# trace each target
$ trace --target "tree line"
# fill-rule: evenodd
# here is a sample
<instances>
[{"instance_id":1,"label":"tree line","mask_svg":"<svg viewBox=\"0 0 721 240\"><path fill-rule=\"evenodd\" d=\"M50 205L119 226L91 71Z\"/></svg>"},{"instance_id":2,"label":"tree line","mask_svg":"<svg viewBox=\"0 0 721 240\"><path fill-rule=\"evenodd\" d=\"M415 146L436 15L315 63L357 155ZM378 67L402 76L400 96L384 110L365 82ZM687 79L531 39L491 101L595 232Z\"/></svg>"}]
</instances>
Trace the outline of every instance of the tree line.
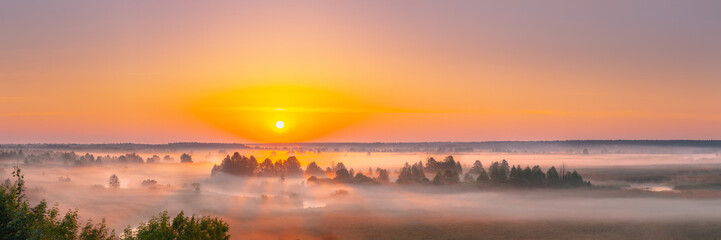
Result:
<instances>
[{"instance_id":1,"label":"tree line","mask_svg":"<svg viewBox=\"0 0 721 240\"><path fill-rule=\"evenodd\" d=\"M28 201L25 194L24 178L19 168L15 168L12 174L14 181L9 180L0 186L0 240L52 239L59 240L145 240L166 239L170 240L179 239L230 239L228 224L218 218L203 216L198 217L194 215L187 217L182 211L172 219L165 211L153 216L146 222L140 223L136 229L128 227L119 235L107 227L104 219L96 223L89 220L84 224L80 224L77 210L70 210L62 215L57 207L49 207L45 199L33 207Z\"/></svg>"},{"instance_id":2,"label":"tree line","mask_svg":"<svg viewBox=\"0 0 721 240\"><path fill-rule=\"evenodd\" d=\"M238 176L289 176L302 176L304 172L302 171L300 163L295 156L288 157L286 160L279 160L274 162L267 157L263 162L259 163L254 156L248 157L235 152L232 156L228 155L223 159L220 165L214 165L211 171L211 175L215 175L222 173Z\"/></svg>"},{"instance_id":3,"label":"tree line","mask_svg":"<svg viewBox=\"0 0 721 240\"><path fill-rule=\"evenodd\" d=\"M537 165L532 167L528 166L524 168L519 165L511 167L505 159L500 162L493 162L486 172L480 161L476 160L473 165L470 171L464 175L464 182L478 184L482 186L511 186L528 188L547 187L552 187L556 188L563 187L590 187L591 183L585 180L576 170L562 172L566 169L561 169L562 175L553 165L545 172Z\"/></svg>"},{"instance_id":4,"label":"tree line","mask_svg":"<svg viewBox=\"0 0 721 240\"><path fill-rule=\"evenodd\" d=\"M97 156L87 153L80 155L74 152L64 152L48 151L28 153L21 150L14 151L0 151L0 160L21 160L25 164L41 164L51 162L56 162L71 166L80 166L97 165L105 163L157 163L163 161L168 162L175 161L175 158L169 155L162 156L154 155L145 159L135 153L129 153L116 156L107 155L103 156ZM183 153L180 157L180 163L191 163L193 162L191 154Z\"/></svg>"},{"instance_id":5,"label":"tree line","mask_svg":"<svg viewBox=\"0 0 721 240\"><path fill-rule=\"evenodd\" d=\"M388 170L379 168L375 170L369 168L368 172L356 171L353 169L347 169L343 163L332 163L332 167L327 167L324 171L316 162L312 162L307 165L305 170L302 169L301 164L295 156L290 156L284 160L280 159L274 162L269 157L260 162L253 156L245 156L235 152L232 156L228 155L218 164L214 165L211 171L211 176L215 176L221 174L227 174L235 176L245 176L250 177L254 176L263 177L295 177L310 176L309 182L327 182L350 183L369 183L373 182L382 183L390 182Z\"/></svg>"},{"instance_id":6,"label":"tree line","mask_svg":"<svg viewBox=\"0 0 721 240\"><path fill-rule=\"evenodd\" d=\"M571 171L566 171L561 175L554 165L544 172L538 165L532 167L528 166L524 168L519 165L515 166L510 166L506 160L492 162L487 172L480 161L476 160L471 168L464 174L459 162L455 161L452 156L448 156L442 161L437 161L432 157L427 160L425 165L420 161L411 165L406 163L400 172L398 179L395 183L404 184L416 183L440 185L461 183L478 185L484 187L510 186L527 188L550 187L558 188L561 187L587 187L592 185L589 181L585 181L581 175L575 170ZM432 180L427 179L425 172L435 171L435 175ZM459 177L463 173L463 180Z\"/></svg>"},{"instance_id":7,"label":"tree line","mask_svg":"<svg viewBox=\"0 0 721 240\"><path fill-rule=\"evenodd\" d=\"M496 187L505 186L529 188L548 187L582 187L591 186L590 181L585 181L581 175L576 171L559 172L555 167L550 167L547 171L543 171L538 165L532 167L510 166L506 160L492 162L487 172L480 161L476 160L470 169L465 174L460 163L451 156L447 156L442 161L438 161L431 157L427 159L425 163L421 161L411 164L407 163L397 172L398 177L395 183L400 184L424 184L443 185L464 183L485 187ZM232 156L228 155L220 164L213 167L210 175L216 175L222 173L238 176L295 177L306 175L308 183L390 183L390 172L386 169L376 168L375 172L371 167L366 171L357 171L352 168L348 169L342 162L332 164L324 170L315 162L308 163L304 172L297 158L293 156L273 162L270 158L266 158L263 162L259 163L254 156L245 156L235 152ZM433 178L429 179L425 173L432 173Z\"/></svg>"}]
</instances>

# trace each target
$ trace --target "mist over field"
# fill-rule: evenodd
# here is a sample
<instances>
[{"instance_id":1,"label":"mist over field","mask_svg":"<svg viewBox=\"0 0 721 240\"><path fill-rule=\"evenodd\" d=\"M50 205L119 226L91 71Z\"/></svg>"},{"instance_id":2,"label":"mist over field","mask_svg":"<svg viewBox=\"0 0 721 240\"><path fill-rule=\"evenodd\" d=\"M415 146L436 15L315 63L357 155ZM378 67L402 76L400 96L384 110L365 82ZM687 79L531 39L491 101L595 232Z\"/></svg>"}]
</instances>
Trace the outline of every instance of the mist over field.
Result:
<instances>
[{"instance_id":1,"label":"mist over field","mask_svg":"<svg viewBox=\"0 0 721 240\"><path fill-rule=\"evenodd\" d=\"M172 157L153 163L133 163L105 162L101 164L80 165L61 160L34 162L21 159L4 159L0 173L2 179L9 178L13 166L19 166L25 176L28 197L33 203L45 199L63 210L78 209L81 220L105 218L109 227L119 232L127 226L135 227L160 211L167 210L171 216L183 211L187 214L215 216L229 222L231 239L398 239L448 238L453 239L481 238L485 235L506 238L590 238L594 236L659 239L678 234L686 236L691 231L706 233L718 230L716 223L721 223L721 161L717 147L700 151L681 147L674 150L682 153L655 153L643 150L614 153L595 153L582 148L561 152L547 151L505 152L483 151L449 152L384 152L377 149L324 151L276 146L260 148L218 149L163 149L159 148L137 149L139 158L150 159L154 155ZM451 185L395 184L399 169L407 162L425 161L430 157L440 159L451 154L467 172L477 159L486 167L494 161L506 160L512 165L540 165L544 171L552 166L579 171L594 186L589 188L556 189L550 188L485 188L462 183ZM311 183L306 176L288 177L235 176L228 174L211 174L214 166L236 151L243 155L256 157L259 162L268 157L274 161L295 156L304 170L311 161L323 168L342 162L347 168L364 173L379 167L389 169L391 184ZM98 156L126 154L123 150L75 149L51 149L35 146L25 146L24 154L47 152L74 152L78 157L88 153ZM111 188L107 179L115 173L119 179L119 188ZM193 163L179 163L182 153L190 153ZM4 150L21 148L5 146ZM143 180L155 180L151 185ZM426 232L431 227L437 231Z\"/></svg>"},{"instance_id":2,"label":"mist over field","mask_svg":"<svg viewBox=\"0 0 721 240\"><path fill-rule=\"evenodd\" d=\"M154 1L0 0L0 240L257 240L594 239L721 239L721 7L719 0L541 1L425 1Z\"/></svg>"}]
</instances>

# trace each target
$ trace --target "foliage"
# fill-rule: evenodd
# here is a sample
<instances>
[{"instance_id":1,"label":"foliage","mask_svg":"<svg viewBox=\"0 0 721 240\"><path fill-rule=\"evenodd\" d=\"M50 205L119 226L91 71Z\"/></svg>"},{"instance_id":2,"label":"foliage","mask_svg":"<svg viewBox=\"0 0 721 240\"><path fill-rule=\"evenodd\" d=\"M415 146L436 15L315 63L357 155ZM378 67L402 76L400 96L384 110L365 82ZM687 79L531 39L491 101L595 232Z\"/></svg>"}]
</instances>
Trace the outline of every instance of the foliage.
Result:
<instances>
[{"instance_id":1,"label":"foliage","mask_svg":"<svg viewBox=\"0 0 721 240\"><path fill-rule=\"evenodd\" d=\"M109 186L113 188L119 188L120 184L120 182L119 178L116 174L112 174L114 175L111 175L108 181L109 182Z\"/></svg>"},{"instance_id":2,"label":"foliage","mask_svg":"<svg viewBox=\"0 0 721 240\"><path fill-rule=\"evenodd\" d=\"M430 157L427 161L424 170L428 172L444 172L447 170L455 171L457 173L462 173L463 171L462 167L459 162L455 161L453 157L454 156L448 156L443 160L445 161L440 162L436 161L433 157ZM420 166L422 167L422 163Z\"/></svg>"},{"instance_id":3,"label":"foliage","mask_svg":"<svg viewBox=\"0 0 721 240\"><path fill-rule=\"evenodd\" d=\"M227 233L229 229L228 225L220 219L205 216L199 218L195 216L186 217L182 211L171 221L166 210L158 215L152 217L148 222L140 224L136 231L130 229L126 229L123 234L126 240L142 240L146 239L171 240L216 239L229 239L230 237Z\"/></svg>"},{"instance_id":4,"label":"foliage","mask_svg":"<svg viewBox=\"0 0 721 240\"><path fill-rule=\"evenodd\" d=\"M402 168L396 183L404 184L415 183L426 183L430 182L428 178L426 178L422 162L419 162L412 165L405 163L404 167Z\"/></svg>"},{"instance_id":5,"label":"foliage","mask_svg":"<svg viewBox=\"0 0 721 240\"><path fill-rule=\"evenodd\" d=\"M155 163L160 162L160 157L157 155L153 155L153 156L146 159L146 163Z\"/></svg>"},{"instance_id":6,"label":"foliage","mask_svg":"<svg viewBox=\"0 0 721 240\"><path fill-rule=\"evenodd\" d=\"M188 153L183 153L180 158L182 164L183 163L191 163L193 162L192 159L191 155L187 154Z\"/></svg>"},{"instance_id":7,"label":"foliage","mask_svg":"<svg viewBox=\"0 0 721 240\"><path fill-rule=\"evenodd\" d=\"M388 183L390 182L389 173L387 169L385 169L377 168L376 171L377 174L376 181L380 183Z\"/></svg>"},{"instance_id":8,"label":"foliage","mask_svg":"<svg viewBox=\"0 0 721 240\"><path fill-rule=\"evenodd\" d=\"M131 153L129 154L122 155L118 157L117 161L123 163L144 163L144 159L135 153Z\"/></svg>"},{"instance_id":9,"label":"foliage","mask_svg":"<svg viewBox=\"0 0 721 240\"><path fill-rule=\"evenodd\" d=\"M352 180L352 176L350 174L345 168L342 168L338 170L337 169L334 180L337 182L349 182Z\"/></svg>"},{"instance_id":10,"label":"foliage","mask_svg":"<svg viewBox=\"0 0 721 240\"><path fill-rule=\"evenodd\" d=\"M454 170L449 169L444 172L440 172L440 171L437 173L432 181L432 183L436 185L455 184L459 183L460 181L458 173Z\"/></svg>"},{"instance_id":11,"label":"foliage","mask_svg":"<svg viewBox=\"0 0 721 240\"><path fill-rule=\"evenodd\" d=\"M323 169L320 168L316 163L317 162L311 162L311 163L307 165L305 172L306 175L313 176L321 176L325 177L326 175Z\"/></svg>"},{"instance_id":12,"label":"foliage","mask_svg":"<svg viewBox=\"0 0 721 240\"><path fill-rule=\"evenodd\" d=\"M480 164L474 164L473 171L481 173L475 182L482 186L497 186L508 185L516 187L529 188L549 187L554 188L581 187L587 187L592 186L590 182L584 180L582 176L575 170L572 172L568 171L561 177L555 167L550 168L545 172L537 165L532 167L528 166L524 168L519 165L511 167L507 172L508 164L504 159L502 162L494 162L489 166L490 177L486 176ZM467 174L472 173L470 170Z\"/></svg>"},{"instance_id":13,"label":"foliage","mask_svg":"<svg viewBox=\"0 0 721 240\"><path fill-rule=\"evenodd\" d=\"M496 184L505 183L508 179L509 170L509 166L506 160L504 159L501 163L497 162L493 162L489 168L490 180L491 182Z\"/></svg>"},{"instance_id":14,"label":"foliage","mask_svg":"<svg viewBox=\"0 0 721 240\"><path fill-rule=\"evenodd\" d=\"M95 225L89 219L81 229L78 221L79 217L76 210L70 210L62 216L57 206L49 208L44 200L35 206L31 206L25 196L25 184L23 176L19 168L15 168L12 174L15 181L8 181L0 186L0 240L23 240L27 239L36 240L54 239L61 240L125 240L166 239L172 240L179 239L229 239L228 226L222 219L207 217L185 217L183 211L170 222L166 211L152 218L146 223L141 224L137 231L127 228L121 236L116 236L114 231L107 227L104 219Z\"/></svg>"},{"instance_id":15,"label":"foliage","mask_svg":"<svg viewBox=\"0 0 721 240\"><path fill-rule=\"evenodd\" d=\"M254 156L247 157L236 152L231 156L226 156L223 160L220 165L214 165L211 174L214 175L220 173L224 173L237 176L303 176L303 171L301 165L297 158L294 156L289 157L285 160L279 160L274 163L269 159L265 159L262 163L258 164L258 163Z\"/></svg>"},{"instance_id":16,"label":"foliage","mask_svg":"<svg viewBox=\"0 0 721 240\"><path fill-rule=\"evenodd\" d=\"M141 182L141 185L145 187L154 186L157 184L157 181L153 179L146 179Z\"/></svg>"}]
</instances>

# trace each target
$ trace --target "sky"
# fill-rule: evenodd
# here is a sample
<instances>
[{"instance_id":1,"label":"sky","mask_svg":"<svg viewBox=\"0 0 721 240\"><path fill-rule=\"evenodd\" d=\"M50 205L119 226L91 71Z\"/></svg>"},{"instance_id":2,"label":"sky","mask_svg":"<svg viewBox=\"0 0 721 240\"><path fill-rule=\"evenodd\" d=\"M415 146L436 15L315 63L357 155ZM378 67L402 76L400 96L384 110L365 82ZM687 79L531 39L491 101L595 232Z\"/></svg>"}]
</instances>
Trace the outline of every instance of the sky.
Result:
<instances>
[{"instance_id":1,"label":"sky","mask_svg":"<svg viewBox=\"0 0 721 240\"><path fill-rule=\"evenodd\" d=\"M5 0L0 4L0 143L42 143L46 142L107 143L125 142L160 143L184 141L217 142L335 142L543 140L582 139L721 139L721 1L263 1L25 1ZM282 130L276 127L277 121L285 122Z\"/></svg>"}]
</instances>

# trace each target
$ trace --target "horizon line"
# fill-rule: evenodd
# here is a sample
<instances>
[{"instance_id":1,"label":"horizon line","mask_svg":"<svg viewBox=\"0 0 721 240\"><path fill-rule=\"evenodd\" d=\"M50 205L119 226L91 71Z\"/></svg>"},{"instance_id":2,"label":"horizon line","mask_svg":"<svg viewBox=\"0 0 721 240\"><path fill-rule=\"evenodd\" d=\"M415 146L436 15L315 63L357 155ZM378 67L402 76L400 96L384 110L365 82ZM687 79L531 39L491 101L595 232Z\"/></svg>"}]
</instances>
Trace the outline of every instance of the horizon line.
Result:
<instances>
[{"instance_id":1,"label":"horizon line","mask_svg":"<svg viewBox=\"0 0 721 240\"><path fill-rule=\"evenodd\" d=\"M106 142L88 143L66 142L37 142L15 143L0 143L0 146L7 145L51 145L55 144L60 145L64 144L69 145L120 145L124 144L145 145L161 145L184 144L226 144L249 145L272 145L295 144L379 144L377 143L386 144L425 143L515 143L532 143L555 142L616 142L620 141L635 142L641 141L654 142L666 142L670 141L693 142L708 142L721 141L721 139L566 139L562 140L496 140L474 141L389 141L385 142L381 141L360 141L356 142L350 141L326 142L286 142L264 143L223 142L204 142L182 141L178 142L156 143L126 142Z\"/></svg>"}]
</instances>

